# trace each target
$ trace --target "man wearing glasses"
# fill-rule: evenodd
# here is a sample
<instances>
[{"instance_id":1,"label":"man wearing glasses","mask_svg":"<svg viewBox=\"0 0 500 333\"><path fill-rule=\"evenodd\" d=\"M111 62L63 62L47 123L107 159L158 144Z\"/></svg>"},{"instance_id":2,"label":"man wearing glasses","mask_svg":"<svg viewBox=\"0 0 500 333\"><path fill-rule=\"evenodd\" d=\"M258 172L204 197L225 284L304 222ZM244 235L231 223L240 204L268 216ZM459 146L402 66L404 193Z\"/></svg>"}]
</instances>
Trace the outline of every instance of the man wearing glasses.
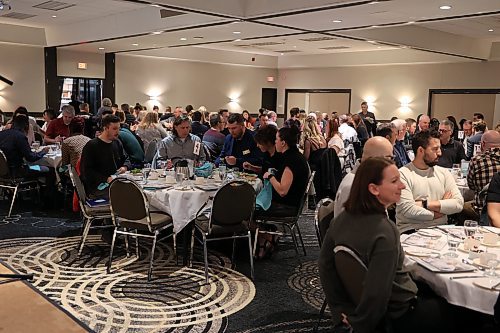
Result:
<instances>
[{"instance_id":1,"label":"man wearing glasses","mask_svg":"<svg viewBox=\"0 0 500 333\"><path fill-rule=\"evenodd\" d=\"M401 192L401 198L396 207L396 220L398 228L401 233L412 232L417 229L446 224L448 223L447 215L455 214L461 212L464 204L464 200L451 173L446 169L436 165L441 155L441 145L439 135L436 130L418 132L413 138L412 145L415 156L412 162L399 169L402 183L406 186Z\"/></svg>"},{"instance_id":2,"label":"man wearing glasses","mask_svg":"<svg viewBox=\"0 0 500 333\"><path fill-rule=\"evenodd\" d=\"M439 126L439 131L441 147L441 155L439 158L437 165L446 168L452 168L453 164L460 164L462 159L466 159L465 151L463 145L459 141L455 141L452 135L454 129L454 125L451 121L447 120L442 120Z\"/></svg>"}]
</instances>

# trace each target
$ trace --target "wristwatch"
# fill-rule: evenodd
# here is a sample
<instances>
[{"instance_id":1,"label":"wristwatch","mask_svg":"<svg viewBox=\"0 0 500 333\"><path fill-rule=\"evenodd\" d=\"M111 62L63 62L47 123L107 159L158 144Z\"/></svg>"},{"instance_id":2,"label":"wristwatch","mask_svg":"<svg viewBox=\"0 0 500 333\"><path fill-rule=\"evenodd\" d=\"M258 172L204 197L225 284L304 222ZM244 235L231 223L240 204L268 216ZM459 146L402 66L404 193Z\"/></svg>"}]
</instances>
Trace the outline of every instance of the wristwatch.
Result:
<instances>
[{"instance_id":1,"label":"wristwatch","mask_svg":"<svg viewBox=\"0 0 500 333\"><path fill-rule=\"evenodd\" d=\"M422 206L424 209L428 209L427 203L427 199L423 199L425 200L422 200Z\"/></svg>"}]
</instances>

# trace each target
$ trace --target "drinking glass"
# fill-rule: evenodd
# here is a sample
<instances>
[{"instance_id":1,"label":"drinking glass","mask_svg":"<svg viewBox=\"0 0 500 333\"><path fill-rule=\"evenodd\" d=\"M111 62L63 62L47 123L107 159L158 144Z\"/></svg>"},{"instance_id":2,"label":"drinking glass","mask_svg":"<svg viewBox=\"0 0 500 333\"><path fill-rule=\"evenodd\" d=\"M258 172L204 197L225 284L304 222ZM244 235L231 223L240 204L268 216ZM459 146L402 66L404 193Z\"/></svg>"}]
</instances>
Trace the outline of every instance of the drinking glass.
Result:
<instances>
[{"instance_id":1,"label":"drinking glass","mask_svg":"<svg viewBox=\"0 0 500 333\"><path fill-rule=\"evenodd\" d=\"M147 180L151 171L151 168L148 168L146 167L142 169L143 180L143 184L147 184Z\"/></svg>"},{"instance_id":2,"label":"drinking glass","mask_svg":"<svg viewBox=\"0 0 500 333\"><path fill-rule=\"evenodd\" d=\"M461 174L463 178L466 178L468 174L469 164L470 163L462 159L461 164Z\"/></svg>"},{"instance_id":3,"label":"drinking glass","mask_svg":"<svg viewBox=\"0 0 500 333\"><path fill-rule=\"evenodd\" d=\"M38 150L40 146L40 142L39 141L35 141L33 142L32 143L31 148L36 151L37 150Z\"/></svg>"},{"instance_id":4,"label":"drinking glass","mask_svg":"<svg viewBox=\"0 0 500 333\"><path fill-rule=\"evenodd\" d=\"M448 257L449 258L457 258L458 256L456 252L457 249L460 243L460 239L457 238L451 235L448 235L447 237L448 249L449 250L444 256Z\"/></svg>"},{"instance_id":5,"label":"drinking glass","mask_svg":"<svg viewBox=\"0 0 500 333\"><path fill-rule=\"evenodd\" d=\"M182 173L176 173L175 176L176 182L178 185L182 185L185 175Z\"/></svg>"},{"instance_id":6,"label":"drinking glass","mask_svg":"<svg viewBox=\"0 0 500 333\"><path fill-rule=\"evenodd\" d=\"M225 164L221 163L220 165L219 163L219 172L220 178L223 182L226 178L227 174L227 168Z\"/></svg>"},{"instance_id":7,"label":"drinking glass","mask_svg":"<svg viewBox=\"0 0 500 333\"><path fill-rule=\"evenodd\" d=\"M495 277L497 276L496 271L496 269L499 263L499 261L497 258L493 258L493 259L488 260L487 265L489 268L489 270L485 272L485 274L486 276Z\"/></svg>"},{"instance_id":8,"label":"drinking glass","mask_svg":"<svg viewBox=\"0 0 500 333\"><path fill-rule=\"evenodd\" d=\"M467 238L474 238L478 228L478 223L477 221L469 220L465 220L464 223L464 231Z\"/></svg>"},{"instance_id":9,"label":"drinking glass","mask_svg":"<svg viewBox=\"0 0 500 333\"><path fill-rule=\"evenodd\" d=\"M238 179L240 175L240 172L238 167L233 167L235 168L232 168L233 177L234 179Z\"/></svg>"}]
</instances>

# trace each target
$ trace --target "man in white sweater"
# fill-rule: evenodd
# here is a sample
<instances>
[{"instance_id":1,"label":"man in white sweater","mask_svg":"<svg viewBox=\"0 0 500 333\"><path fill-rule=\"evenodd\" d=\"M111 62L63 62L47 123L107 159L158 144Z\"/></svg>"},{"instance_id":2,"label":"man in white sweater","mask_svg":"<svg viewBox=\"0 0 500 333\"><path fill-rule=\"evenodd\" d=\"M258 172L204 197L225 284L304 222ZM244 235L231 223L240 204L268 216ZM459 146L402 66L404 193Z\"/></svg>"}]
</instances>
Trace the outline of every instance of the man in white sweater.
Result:
<instances>
[{"instance_id":1,"label":"man in white sweater","mask_svg":"<svg viewBox=\"0 0 500 333\"><path fill-rule=\"evenodd\" d=\"M438 160L441 155L439 134L435 131L423 131L418 133L413 137L412 146L415 156L413 161L399 169L401 174L401 180L406 187L402 192L401 199L396 208L396 219L398 228L401 233L448 223L448 215L458 213L462 211L464 200L451 173L446 169L436 165Z\"/></svg>"}]
</instances>

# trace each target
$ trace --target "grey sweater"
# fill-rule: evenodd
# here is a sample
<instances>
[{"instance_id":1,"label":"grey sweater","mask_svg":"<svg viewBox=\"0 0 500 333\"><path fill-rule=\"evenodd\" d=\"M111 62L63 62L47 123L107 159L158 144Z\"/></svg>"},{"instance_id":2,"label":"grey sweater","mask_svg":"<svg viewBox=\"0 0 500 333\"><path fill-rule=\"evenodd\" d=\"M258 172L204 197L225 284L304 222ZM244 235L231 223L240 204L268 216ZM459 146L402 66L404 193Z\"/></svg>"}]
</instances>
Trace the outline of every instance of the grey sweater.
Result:
<instances>
[{"instance_id":1,"label":"grey sweater","mask_svg":"<svg viewBox=\"0 0 500 333\"><path fill-rule=\"evenodd\" d=\"M346 314L349 322L357 333L372 332L386 313L391 318L398 318L408 310L410 300L416 296L417 288L407 271L403 268L404 255L399 238L399 233L395 225L384 215L352 215L344 211L332 223L325 237L322 247L319 260L319 267L321 282L335 322L340 322L342 313ZM352 303L342 284L337 272L334 259L334 248L338 245L347 246L357 253L368 268L364 284L361 302L357 305Z\"/></svg>"}]
</instances>

